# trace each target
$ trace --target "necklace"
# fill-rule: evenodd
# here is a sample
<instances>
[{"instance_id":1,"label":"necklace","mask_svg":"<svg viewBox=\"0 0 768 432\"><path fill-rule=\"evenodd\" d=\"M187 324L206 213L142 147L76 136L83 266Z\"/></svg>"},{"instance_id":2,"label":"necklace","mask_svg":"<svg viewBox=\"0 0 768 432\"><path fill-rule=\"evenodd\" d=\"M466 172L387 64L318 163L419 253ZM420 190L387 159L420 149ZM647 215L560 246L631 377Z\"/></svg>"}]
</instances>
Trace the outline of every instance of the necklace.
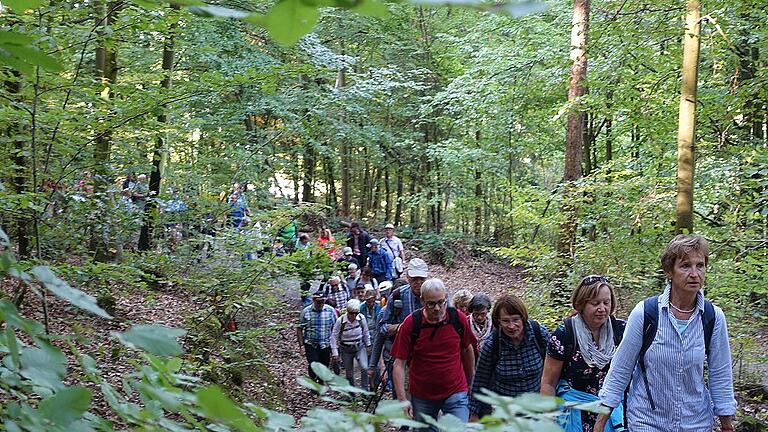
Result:
<instances>
[{"instance_id":1,"label":"necklace","mask_svg":"<svg viewBox=\"0 0 768 432\"><path fill-rule=\"evenodd\" d=\"M670 300L670 306L675 310L681 313L686 314L693 313L696 309L695 305L694 308L689 310L684 310L675 306Z\"/></svg>"}]
</instances>

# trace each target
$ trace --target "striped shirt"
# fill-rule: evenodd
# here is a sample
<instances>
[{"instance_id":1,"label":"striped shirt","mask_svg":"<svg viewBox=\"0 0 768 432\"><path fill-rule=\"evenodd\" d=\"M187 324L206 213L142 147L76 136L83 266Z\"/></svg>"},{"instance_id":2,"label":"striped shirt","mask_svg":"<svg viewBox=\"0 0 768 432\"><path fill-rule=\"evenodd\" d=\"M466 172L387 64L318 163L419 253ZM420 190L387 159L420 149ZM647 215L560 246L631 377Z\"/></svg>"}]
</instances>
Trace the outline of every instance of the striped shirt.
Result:
<instances>
[{"instance_id":1,"label":"striped shirt","mask_svg":"<svg viewBox=\"0 0 768 432\"><path fill-rule=\"evenodd\" d=\"M324 304L320 310L316 310L312 304L306 307L301 311L299 326L304 330L303 335L304 343L322 348L326 348L330 346L331 331L336 321L336 311L330 306Z\"/></svg>"},{"instance_id":2,"label":"striped shirt","mask_svg":"<svg viewBox=\"0 0 768 432\"><path fill-rule=\"evenodd\" d=\"M604 404L615 408L623 398L624 390L631 377L627 406L629 431L661 431L692 432L711 431L714 423L714 416L730 416L736 413L736 402L734 397L731 358L726 321L722 310L715 306L715 322L707 365L709 386L705 385L704 377L705 347L702 320L704 308L703 293L698 293L696 311L685 328L679 327L675 317L669 310L670 286L659 297L659 312L657 333L645 356L647 379L657 409L652 410L646 394L644 381L637 362L643 338L644 307L642 301L635 307L629 317L623 340L614 356L611 367L599 396Z\"/></svg>"},{"instance_id":3,"label":"striped shirt","mask_svg":"<svg viewBox=\"0 0 768 432\"><path fill-rule=\"evenodd\" d=\"M476 399L474 394L484 394L480 391L484 388L505 396L517 396L524 393L533 392L539 392L543 367L543 359L536 345L534 333L528 323L525 328L525 337L520 346L515 346L509 338L500 330L499 335L499 347L497 363L493 365L493 336L488 336L482 344L475 374L471 389L469 406L470 412L483 415L491 412L491 407L487 404ZM541 325L542 336L545 341L549 339L549 331Z\"/></svg>"},{"instance_id":4,"label":"striped shirt","mask_svg":"<svg viewBox=\"0 0 768 432\"><path fill-rule=\"evenodd\" d=\"M348 318L348 314L345 313L335 321L331 335L330 340L331 351L332 355L338 355L338 350L340 345L351 344L357 344L361 342L367 347L371 345L367 321L364 315L358 314L354 322L350 322ZM343 332L341 328L342 324L344 325Z\"/></svg>"},{"instance_id":5,"label":"striped shirt","mask_svg":"<svg viewBox=\"0 0 768 432\"><path fill-rule=\"evenodd\" d=\"M344 287L340 287L338 291L333 292L329 286L326 296L328 300L333 300L335 303L337 309L343 309L346 305L350 298L350 294Z\"/></svg>"},{"instance_id":6,"label":"striped shirt","mask_svg":"<svg viewBox=\"0 0 768 432\"><path fill-rule=\"evenodd\" d=\"M399 288L400 292L400 297L403 307L399 315L394 314L394 300L391 293L385 306L382 310L378 318L379 332L386 334L388 329L389 325L402 323L409 314L422 307L420 300L420 298L413 293L409 285L404 286Z\"/></svg>"}]
</instances>

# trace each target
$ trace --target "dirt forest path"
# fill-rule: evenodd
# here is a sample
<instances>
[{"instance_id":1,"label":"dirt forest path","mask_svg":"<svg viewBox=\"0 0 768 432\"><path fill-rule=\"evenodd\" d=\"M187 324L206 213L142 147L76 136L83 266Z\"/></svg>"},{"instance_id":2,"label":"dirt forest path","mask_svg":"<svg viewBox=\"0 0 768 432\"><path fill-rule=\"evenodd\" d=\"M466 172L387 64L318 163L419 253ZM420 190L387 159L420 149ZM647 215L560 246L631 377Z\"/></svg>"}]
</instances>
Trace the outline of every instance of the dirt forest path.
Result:
<instances>
[{"instance_id":1,"label":"dirt forest path","mask_svg":"<svg viewBox=\"0 0 768 432\"><path fill-rule=\"evenodd\" d=\"M288 283L286 287L286 295L281 299L286 309L267 317L268 321L284 327L278 334L267 338L266 345L270 347L268 363L276 385L283 390L286 412L292 415L297 421L314 407L327 407L331 406L296 383L297 378L307 374L307 366L305 358L299 351L294 328L300 309L297 288ZM429 263L430 276L442 279L448 288L449 295L460 289L467 289L474 293L484 292L494 299L507 291L522 295L525 287L520 270L500 263L468 260L451 267L447 267ZM264 392L259 384L248 381L245 385L246 393L252 394L257 401Z\"/></svg>"}]
</instances>

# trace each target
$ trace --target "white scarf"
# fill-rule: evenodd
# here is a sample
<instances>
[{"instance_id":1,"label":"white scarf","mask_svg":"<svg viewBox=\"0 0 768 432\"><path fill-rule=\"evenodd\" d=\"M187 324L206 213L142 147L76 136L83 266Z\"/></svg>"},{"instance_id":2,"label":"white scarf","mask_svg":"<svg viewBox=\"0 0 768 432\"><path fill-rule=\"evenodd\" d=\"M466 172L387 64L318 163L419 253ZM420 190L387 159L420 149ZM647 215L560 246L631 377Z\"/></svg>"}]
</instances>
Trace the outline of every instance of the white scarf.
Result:
<instances>
[{"instance_id":1,"label":"white scarf","mask_svg":"<svg viewBox=\"0 0 768 432\"><path fill-rule=\"evenodd\" d=\"M479 324L474 321L473 315L469 314L469 321L474 334L479 342L480 342L490 335L492 328L490 321L490 316L486 316L485 327L481 328Z\"/></svg>"},{"instance_id":2,"label":"white scarf","mask_svg":"<svg viewBox=\"0 0 768 432\"><path fill-rule=\"evenodd\" d=\"M600 328L598 344L600 345L598 349L594 343L592 333L582 318L581 313L572 318L572 322L575 335L580 351L585 362L591 367L596 367L601 370L610 362L615 352L616 347L614 345L613 330L610 317Z\"/></svg>"}]
</instances>

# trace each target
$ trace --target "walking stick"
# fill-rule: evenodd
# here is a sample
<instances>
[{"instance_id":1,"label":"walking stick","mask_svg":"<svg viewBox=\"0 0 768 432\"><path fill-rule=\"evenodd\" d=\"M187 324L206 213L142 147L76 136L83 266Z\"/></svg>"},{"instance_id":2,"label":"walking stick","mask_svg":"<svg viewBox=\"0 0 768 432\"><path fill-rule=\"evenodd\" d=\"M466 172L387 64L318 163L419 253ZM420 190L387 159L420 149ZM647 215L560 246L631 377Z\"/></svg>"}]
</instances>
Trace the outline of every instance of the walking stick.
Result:
<instances>
[{"instance_id":1,"label":"walking stick","mask_svg":"<svg viewBox=\"0 0 768 432\"><path fill-rule=\"evenodd\" d=\"M370 397L365 408L365 412L373 413L376 409L386 390L386 386L385 384L389 377L387 372L391 367L394 361L394 357L390 356L385 366L385 369L380 378L376 383L373 389L372 395Z\"/></svg>"}]
</instances>

